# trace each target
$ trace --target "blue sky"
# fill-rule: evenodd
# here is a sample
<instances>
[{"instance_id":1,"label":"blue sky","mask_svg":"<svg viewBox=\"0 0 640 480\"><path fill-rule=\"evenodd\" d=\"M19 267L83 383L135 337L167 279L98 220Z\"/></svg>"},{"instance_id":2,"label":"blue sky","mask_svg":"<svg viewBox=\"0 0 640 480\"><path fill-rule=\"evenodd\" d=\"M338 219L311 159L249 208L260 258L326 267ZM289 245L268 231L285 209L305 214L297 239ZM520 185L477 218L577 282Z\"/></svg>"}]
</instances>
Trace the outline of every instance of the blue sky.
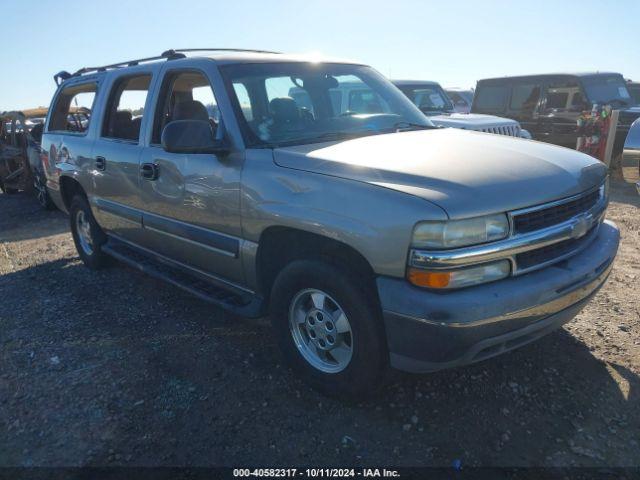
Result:
<instances>
[{"instance_id":1,"label":"blue sky","mask_svg":"<svg viewBox=\"0 0 640 480\"><path fill-rule=\"evenodd\" d=\"M160 54L165 49L204 46L268 49L289 52L312 52L364 61L391 78L434 79L446 86L472 87L478 79L495 76L562 71L616 71L640 81L640 0L476 1L449 0L445 1L309 0L283 1L201 0L177 1L160 0L100 1L44 0L36 1L2 0L2 47L0 55L0 111L49 104L54 88L52 75L62 69L70 71L83 67Z\"/></svg>"}]
</instances>

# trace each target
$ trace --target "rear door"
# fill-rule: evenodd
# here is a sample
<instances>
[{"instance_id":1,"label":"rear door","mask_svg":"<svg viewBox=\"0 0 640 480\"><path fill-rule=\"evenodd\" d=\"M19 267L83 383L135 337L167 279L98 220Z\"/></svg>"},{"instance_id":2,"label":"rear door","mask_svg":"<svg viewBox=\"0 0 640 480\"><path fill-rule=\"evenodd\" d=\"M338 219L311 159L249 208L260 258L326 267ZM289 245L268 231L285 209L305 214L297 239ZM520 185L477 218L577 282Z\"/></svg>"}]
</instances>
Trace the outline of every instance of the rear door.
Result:
<instances>
[{"instance_id":1,"label":"rear door","mask_svg":"<svg viewBox=\"0 0 640 480\"><path fill-rule=\"evenodd\" d=\"M60 190L60 175L64 172L73 172L75 177L85 189L91 198L93 189L94 163L91 155L95 136L96 124L92 115L102 82L102 76L90 75L75 80L70 80L66 82L57 94L48 115L42 144L43 162L43 167L47 177L47 187L53 191Z\"/></svg>"},{"instance_id":2,"label":"rear door","mask_svg":"<svg viewBox=\"0 0 640 480\"><path fill-rule=\"evenodd\" d=\"M97 218L102 227L114 234L137 243L142 240L142 204L139 190L140 186L139 161L143 148L140 140L146 126L147 113L149 109L147 105L148 94L154 79L152 70L134 70L112 78L104 87L108 90L93 151L94 189L93 199Z\"/></svg>"}]
</instances>

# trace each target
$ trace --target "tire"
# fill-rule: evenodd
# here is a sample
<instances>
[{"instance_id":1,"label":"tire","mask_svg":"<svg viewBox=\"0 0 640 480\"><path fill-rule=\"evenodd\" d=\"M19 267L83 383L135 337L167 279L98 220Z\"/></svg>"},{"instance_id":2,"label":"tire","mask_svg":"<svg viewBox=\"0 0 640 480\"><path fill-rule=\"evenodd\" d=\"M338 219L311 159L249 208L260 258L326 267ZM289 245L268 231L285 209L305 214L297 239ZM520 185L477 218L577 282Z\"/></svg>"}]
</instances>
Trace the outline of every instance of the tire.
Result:
<instances>
[{"instance_id":1,"label":"tire","mask_svg":"<svg viewBox=\"0 0 640 480\"><path fill-rule=\"evenodd\" d=\"M107 239L106 235L97 223L92 213L87 200L83 195L76 195L72 200L69 211L70 226L74 242L79 255L84 264L91 269L99 269L105 266L108 262L109 257L100 249Z\"/></svg>"},{"instance_id":2,"label":"tire","mask_svg":"<svg viewBox=\"0 0 640 480\"><path fill-rule=\"evenodd\" d=\"M33 181L33 192L38 202L44 210L52 210L56 207L50 196L46 186L46 182L40 172L34 170Z\"/></svg>"},{"instance_id":3,"label":"tire","mask_svg":"<svg viewBox=\"0 0 640 480\"><path fill-rule=\"evenodd\" d=\"M381 312L373 294L362 287L362 279L355 278L342 269L323 260L297 260L286 266L278 275L272 288L271 299L272 325L279 345L288 364L310 384L325 395L358 399L373 392L382 385L388 363L388 356ZM340 310L345 314L349 331L345 332L345 323L338 318ZM318 291L326 296L323 301L318 295ZM349 356L345 354L345 348L352 350ZM313 358L314 346L317 358Z\"/></svg>"}]
</instances>

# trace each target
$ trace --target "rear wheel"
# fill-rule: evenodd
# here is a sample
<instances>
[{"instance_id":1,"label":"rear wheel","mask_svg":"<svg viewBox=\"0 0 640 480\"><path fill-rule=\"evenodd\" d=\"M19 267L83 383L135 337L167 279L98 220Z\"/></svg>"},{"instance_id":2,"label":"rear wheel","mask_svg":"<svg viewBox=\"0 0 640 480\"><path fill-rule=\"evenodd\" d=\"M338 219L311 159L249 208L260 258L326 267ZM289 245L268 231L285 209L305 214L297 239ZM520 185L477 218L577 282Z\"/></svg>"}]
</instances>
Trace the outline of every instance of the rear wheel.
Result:
<instances>
[{"instance_id":1,"label":"rear wheel","mask_svg":"<svg viewBox=\"0 0 640 480\"><path fill-rule=\"evenodd\" d=\"M106 236L96 221L92 213L87 200L83 195L76 195L73 199L69 210L70 216L70 226L75 245L81 259L86 266L93 269L99 269L106 265L109 257L102 251L101 247L107 240Z\"/></svg>"},{"instance_id":2,"label":"rear wheel","mask_svg":"<svg viewBox=\"0 0 640 480\"><path fill-rule=\"evenodd\" d=\"M35 170L33 177L33 187L36 198L38 202L44 209L48 210L52 210L55 206L52 201L46 186L46 182L42 174Z\"/></svg>"},{"instance_id":3,"label":"rear wheel","mask_svg":"<svg viewBox=\"0 0 640 480\"><path fill-rule=\"evenodd\" d=\"M283 269L275 280L271 298L273 327L284 356L290 365L310 384L327 395L338 396L360 397L374 390L381 385L388 357L380 310L372 295L361 286L362 280L327 262L320 260L299 260L293 262Z\"/></svg>"}]
</instances>

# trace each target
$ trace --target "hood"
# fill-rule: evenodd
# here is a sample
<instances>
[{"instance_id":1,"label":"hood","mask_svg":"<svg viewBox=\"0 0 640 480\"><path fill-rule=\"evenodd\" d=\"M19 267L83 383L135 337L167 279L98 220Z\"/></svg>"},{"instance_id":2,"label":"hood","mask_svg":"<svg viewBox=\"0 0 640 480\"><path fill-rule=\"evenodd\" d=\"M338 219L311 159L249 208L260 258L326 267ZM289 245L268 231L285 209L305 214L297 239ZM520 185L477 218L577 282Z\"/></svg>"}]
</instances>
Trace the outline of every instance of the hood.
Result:
<instances>
[{"instance_id":1,"label":"hood","mask_svg":"<svg viewBox=\"0 0 640 480\"><path fill-rule=\"evenodd\" d=\"M346 141L278 148L274 149L274 161L279 166L365 182L417 196L442 207L451 218L462 218L517 209L532 206L577 194L600 184L606 176L606 167L598 160L576 151L543 143L504 136L453 129L434 129L367 136Z\"/></svg>"},{"instance_id":2,"label":"hood","mask_svg":"<svg viewBox=\"0 0 640 480\"><path fill-rule=\"evenodd\" d=\"M478 114L453 113L449 114L430 116L429 119L437 126L457 128L473 130L479 130L491 127L518 125L517 121L492 115Z\"/></svg>"}]
</instances>

